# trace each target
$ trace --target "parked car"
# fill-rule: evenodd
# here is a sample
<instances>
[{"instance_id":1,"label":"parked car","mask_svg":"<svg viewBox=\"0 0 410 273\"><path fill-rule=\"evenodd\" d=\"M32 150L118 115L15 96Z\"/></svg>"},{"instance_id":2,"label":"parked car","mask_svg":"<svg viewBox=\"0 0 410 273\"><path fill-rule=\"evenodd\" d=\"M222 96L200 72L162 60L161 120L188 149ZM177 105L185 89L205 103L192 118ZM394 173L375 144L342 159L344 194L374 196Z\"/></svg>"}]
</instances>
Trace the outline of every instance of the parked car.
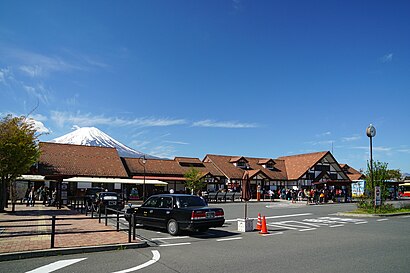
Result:
<instances>
[{"instance_id":1,"label":"parked car","mask_svg":"<svg viewBox=\"0 0 410 273\"><path fill-rule=\"evenodd\" d=\"M86 207L87 210L90 211L92 210L92 206L95 198L96 197L96 193L104 191L104 188L98 187L95 187L91 188L87 188L85 194L84 199L84 203Z\"/></svg>"},{"instance_id":2,"label":"parked car","mask_svg":"<svg viewBox=\"0 0 410 273\"><path fill-rule=\"evenodd\" d=\"M223 208L208 207L204 199L198 196L182 194L161 194L152 196L145 201L140 207L130 208L126 209L125 217L127 221L130 221L132 213L135 213L136 224L140 224L147 226L163 228L167 229L168 233L172 235L178 235L182 229L192 231L205 232L212 227L222 227L225 221Z\"/></svg>"},{"instance_id":3,"label":"parked car","mask_svg":"<svg viewBox=\"0 0 410 273\"><path fill-rule=\"evenodd\" d=\"M123 204L122 200L121 200L116 192L107 192L103 191L105 192L97 192L93 201L94 211L100 211L104 212L106 207L107 208L111 208L117 210L122 210L124 205Z\"/></svg>"}]
</instances>

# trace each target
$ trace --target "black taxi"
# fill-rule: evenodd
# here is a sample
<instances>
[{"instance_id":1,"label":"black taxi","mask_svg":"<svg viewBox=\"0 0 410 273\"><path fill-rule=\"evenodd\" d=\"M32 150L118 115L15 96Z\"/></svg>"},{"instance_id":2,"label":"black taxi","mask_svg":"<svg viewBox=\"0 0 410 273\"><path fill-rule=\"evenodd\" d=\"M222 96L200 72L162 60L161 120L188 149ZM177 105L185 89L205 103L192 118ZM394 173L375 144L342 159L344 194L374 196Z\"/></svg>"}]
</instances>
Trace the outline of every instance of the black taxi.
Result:
<instances>
[{"instance_id":1,"label":"black taxi","mask_svg":"<svg viewBox=\"0 0 410 273\"><path fill-rule=\"evenodd\" d=\"M137 207L128 208L125 213L125 217L129 222L132 214L135 213L136 224L141 224L147 226L163 228L167 229L168 233L172 235L178 235L182 229L192 231L205 232L210 228L223 226L225 221L223 208L219 208L209 207L203 198L199 196L180 194L161 194L149 197L141 206Z\"/></svg>"}]
</instances>

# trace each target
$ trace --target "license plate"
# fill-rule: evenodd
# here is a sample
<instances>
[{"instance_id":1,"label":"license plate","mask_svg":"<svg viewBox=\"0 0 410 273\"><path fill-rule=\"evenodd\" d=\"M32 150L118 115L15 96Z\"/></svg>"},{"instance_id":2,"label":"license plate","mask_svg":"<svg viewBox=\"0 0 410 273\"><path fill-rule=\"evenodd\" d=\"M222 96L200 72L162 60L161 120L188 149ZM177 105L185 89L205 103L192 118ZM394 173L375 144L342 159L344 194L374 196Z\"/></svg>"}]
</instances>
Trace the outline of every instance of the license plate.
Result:
<instances>
[{"instance_id":1,"label":"license plate","mask_svg":"<svg viewBox=\"0 0 410 273\"><path fill-rule=\"evenodd\" d=\"M206 218L214 218L215 216L215 212L206 212Z\"/></svg>"},{"instance_id":2,"label":"license plate","mask_svg":"<svg viewBox=\"0 0 410 273\"><path fill-rule=\"evenodd\" d=\"M109 201L108 204L111 205L116 205L117 202L115 201Z\"/></svg>"}]
</instances>

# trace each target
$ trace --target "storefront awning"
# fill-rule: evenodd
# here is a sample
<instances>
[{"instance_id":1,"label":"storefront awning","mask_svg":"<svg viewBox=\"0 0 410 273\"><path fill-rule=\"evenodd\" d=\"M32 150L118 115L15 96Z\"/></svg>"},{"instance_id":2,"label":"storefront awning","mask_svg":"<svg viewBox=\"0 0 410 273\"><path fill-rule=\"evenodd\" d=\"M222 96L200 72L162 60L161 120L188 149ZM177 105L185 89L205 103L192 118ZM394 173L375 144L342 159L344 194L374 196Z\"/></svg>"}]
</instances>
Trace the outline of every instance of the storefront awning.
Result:
<instances>
[{"instance_id":1,"label":"storefront awning","mask_svg":"<svg viewBox=\"0 0 410 273\"><path fill-rule=\"evenodd\" d=\"M68 178L63 180L63 182L82 182L103 183L112 183L131 184L144 184L144 181L144 180L139 179L111 178L89 177L71 177L73 178ZM150 185L159 185L164 186L168 184L168 183L162 181L156 180L151 180L145 179L145 184Z\"/></svg>"},{"instance_id":2,"label":"storefront awning","mask_svg":"<svg viewBox=\"0 0 410 273\"><path fill-rule=\"evenodd\" d=\"M21 176L16 179L16 180L20 180L35 181L45 181L45 176L39 175L21 175Z\"/></svg>"},{"instance_id":3,"label":"storefront awning","mask_svg":"<svg viewBox=\"0 0 410 273\"><path fill-rule=\"evenodd\" d=\"M174 181L186 181L186 178L184 177L174 177L170 176L166 177L156 176L146 176L146 180L151 180ZM143 176L133 176L133 179L139 179L139 180L143 179Z\"/></svg>"}]
</instances>

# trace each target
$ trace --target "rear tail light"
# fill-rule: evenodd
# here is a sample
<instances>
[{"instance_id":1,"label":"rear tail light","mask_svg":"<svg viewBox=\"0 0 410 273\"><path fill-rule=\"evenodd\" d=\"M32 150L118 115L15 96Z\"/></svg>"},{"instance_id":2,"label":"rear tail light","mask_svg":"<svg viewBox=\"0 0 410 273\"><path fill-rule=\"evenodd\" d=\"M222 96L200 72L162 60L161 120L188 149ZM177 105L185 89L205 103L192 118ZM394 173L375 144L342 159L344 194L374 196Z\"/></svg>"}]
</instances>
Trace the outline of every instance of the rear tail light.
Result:
<instances>
[{"instance_id":1,"label":"rear tail light","mask_svg":"<svg viewBox=\"0 0 410 273\"><path fill-rule=\"evenodd\" d=\"M204 219L206 218L206 212L204 211L192 211L191 216L191 220Z\"/></svg>"},{"instance_id":2,"label":"rear tail light","mask_svg":"<svg viewBox=\"0 0 410 273\"><path fill-rule=\"evenodd\" d=\"M215 212L215 217L224 217L224 211L223 210L219 210Z\"/></svg>"}]
</instances>

